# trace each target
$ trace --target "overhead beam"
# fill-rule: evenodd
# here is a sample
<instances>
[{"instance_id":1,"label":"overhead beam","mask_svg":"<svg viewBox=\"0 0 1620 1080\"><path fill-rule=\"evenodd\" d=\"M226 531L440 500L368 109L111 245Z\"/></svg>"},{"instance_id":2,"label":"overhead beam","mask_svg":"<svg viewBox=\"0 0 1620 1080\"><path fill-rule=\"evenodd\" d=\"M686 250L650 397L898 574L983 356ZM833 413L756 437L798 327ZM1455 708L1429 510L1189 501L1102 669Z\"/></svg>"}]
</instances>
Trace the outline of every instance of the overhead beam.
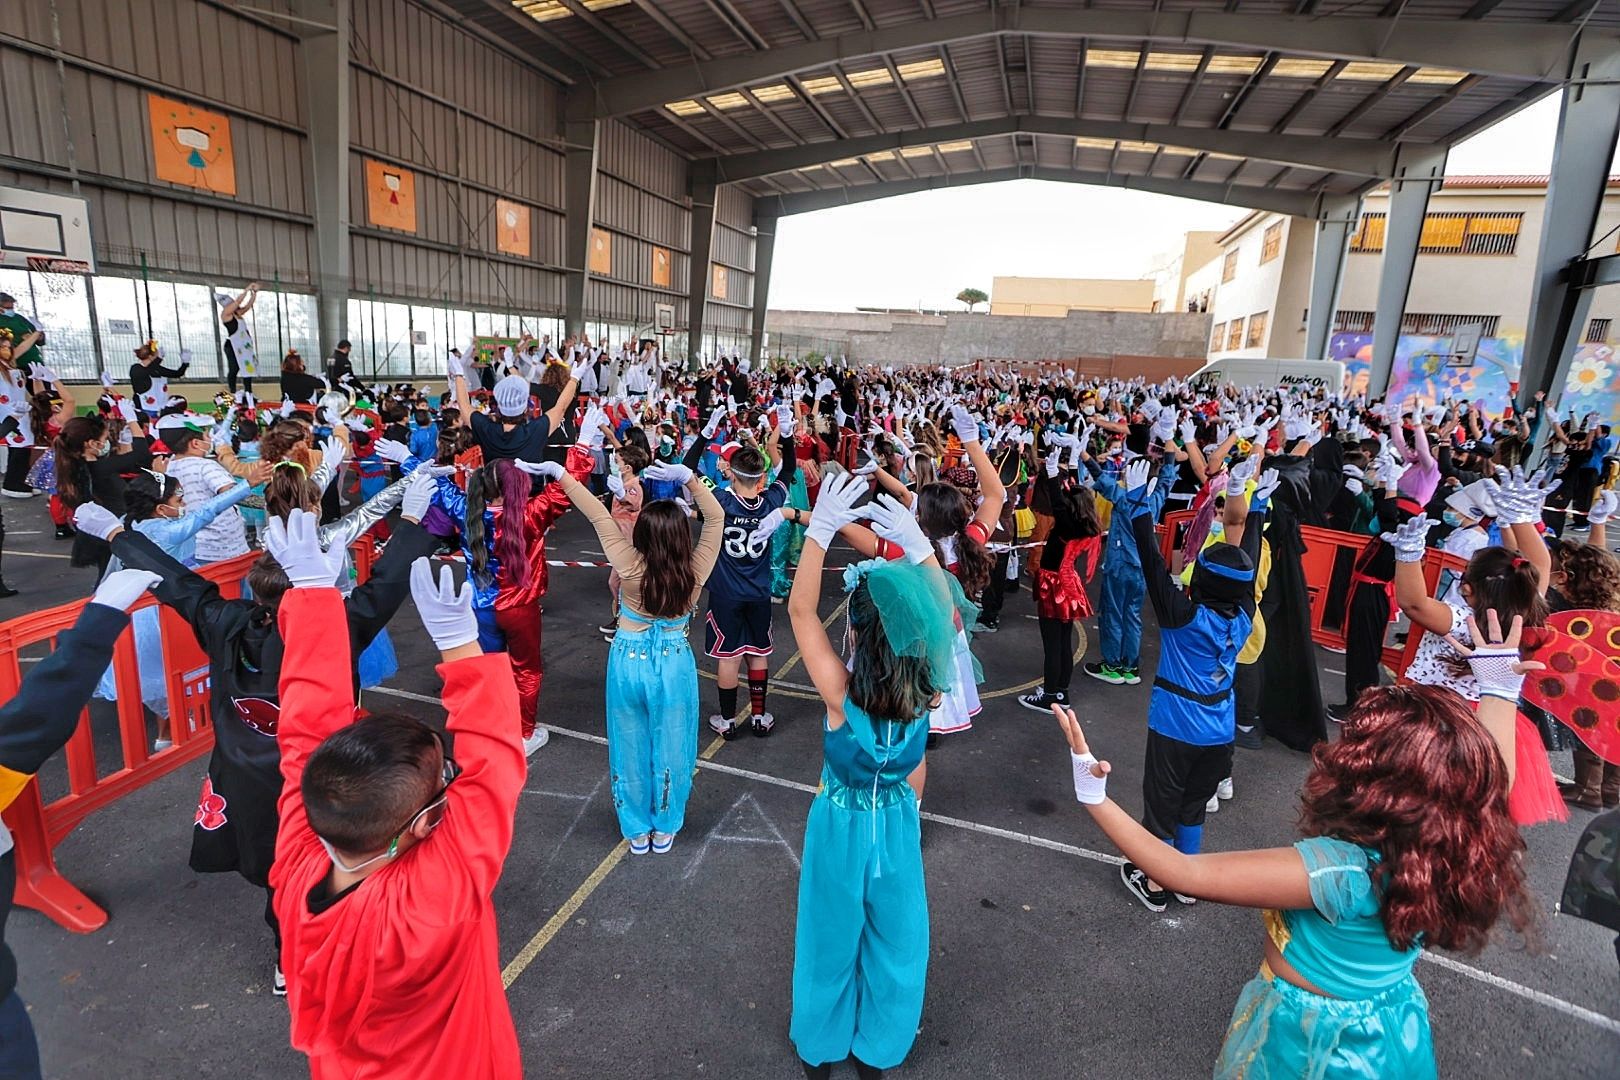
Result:
<instances>
[{"instance_id":1,"label":"overhead beam","mask_svg":"<svg viewBox=\"0 0 1620 1080\"><path fill-rule=\"evenodd\" d=\"M713 159L722 182L738 182L778 173L821 165L845 158L936 143L996 137L1022 133L1077 138L1081 137L1148 142L1326 171L1380 178L1391 177L1399 144L1353 139L1329 139L1320 137L1048 116L1018 115L810 144L798 147L728 155Z\"/></svg>"},{"instance_id":2,"label":"overhead beam","mask_svg":"<svg viewBox=\"0 0 1620 1080\"><path fill-rule=\"evenodd\" d=\"M1567 69L1574 36L1566 26L1445 19L1286 16L1216 11L1123 11L1108 9L999 7L987 10L886 26L650 72L603 79L594 87L599 117L621 116L675 100L697 97L863 57L1007 34L1027 34L1257 49L1287 54L1350 60L1379 60L1413 66L1436 66L1536 81L1558 78ZM1587 28L1579 36L1590 42L1620 45L1620 32Z\"/></svg>"},{"instance_id":3,"label":"overhead beam","mask_svg":"<svg viewBox=\"0 0 1620 1080\"><path fill-rule=\"evenodd\" d=\"M1033 179L1123 188L1311 218L1321 214L1325 198L1317 194L1220 183L1083 171L1025 165L1017 167L958 173L909 180L899 180L775 196L756 196L755 215L787 216L918 192L1023 179Z\"/></svg>"}]
</instances>

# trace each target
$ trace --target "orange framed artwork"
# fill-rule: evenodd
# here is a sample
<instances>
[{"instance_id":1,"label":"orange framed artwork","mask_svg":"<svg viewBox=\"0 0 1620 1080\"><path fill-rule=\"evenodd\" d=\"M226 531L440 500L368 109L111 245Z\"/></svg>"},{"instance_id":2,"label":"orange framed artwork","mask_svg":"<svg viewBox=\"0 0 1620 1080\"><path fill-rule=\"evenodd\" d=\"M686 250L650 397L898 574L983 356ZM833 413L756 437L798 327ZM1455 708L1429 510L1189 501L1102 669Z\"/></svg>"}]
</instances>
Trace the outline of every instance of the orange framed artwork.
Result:
<instances>
[{"instance_id":1,"label":"orange framed artwork","mask_svg":"<svg viewBox=\"0 0 1620 1080\"><path fill-rule=\"evenodd\" d=\"M233 196L237 190L234 168L234 157L229 118L223 114L150 93L147 97L156 179Z\"/></svg>"},{"instance_id":2,"label":"orange framed artwork","mask_svg":"<svg viewBox=\"0 0 1620 1080\"><path fill-rule=\"evenodd\" d=\"M651 282L654 286L667 288L671 287L672 279L671 254L669 249L653 245L651 249Z\"/></svg>"},{"instance_id":3,"label":"orange framed artwork","mask_svg":"<svg viewBox=\"0 0 1620 1080\"><path fill-rule=\"evenodd\" d=\"M417 215L413 172L372 159L365 159L365 184L368 222L373 225L411 233L417 232Z\"/></svg>"},{"instance_id":4,"label":"orange framed artwork","mask_svg":"<svg viewBox=\"0 0 1620 1080\"><path fill-rule=\"evenodd\" d=\"M497 247L500 252L521 257L529 257L531 253L530 220L530 208L525 205L504 199L496 199Z\"/></svg>"},{"instance_id":5,"label":"orange framed artwork","mask_svg":"<svg viewBox=\"0 0 1620 1080\"><path fill-rule=\"evenodd\" d=\"M590 273L612 276L612 235L601 228L592 228L588 268Z\"/></svg>"},{"instance_id":6,"label":"orange framed artwork","mask_svg":"<svg viewBox=\"0 0 1620 1080\"><path fill-rule=\"evenodd\" d=\"M727 299L728 271L727 267L718 264L713 266L712 281L712 296L718 299Z\"/></svg>"}]
</instances>

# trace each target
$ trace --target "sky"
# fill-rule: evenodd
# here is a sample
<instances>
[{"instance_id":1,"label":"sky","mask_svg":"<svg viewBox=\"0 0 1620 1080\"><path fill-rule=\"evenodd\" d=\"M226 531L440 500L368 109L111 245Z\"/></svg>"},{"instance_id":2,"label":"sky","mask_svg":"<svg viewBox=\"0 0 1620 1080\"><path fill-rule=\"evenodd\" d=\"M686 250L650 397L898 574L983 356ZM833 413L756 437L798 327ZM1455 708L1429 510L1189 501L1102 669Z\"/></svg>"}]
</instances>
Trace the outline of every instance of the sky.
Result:
<instances>
[{"instance_id":1,"label":"sky","mask_svg":"<svg viewBox=\"0 0 1620 1080\"><path fill-rule=\"evenodd\" d=\"M861 307L954 309L956 293L971 285L989 294L994 276L1141 278L1191 230L1226 228L1248 212L1240 208L1113 188L1030 180L1022 180L906 195L780 219L769 297L771 309L850 310ZM1447 174L1544 173L1550 169L1559 98L1553 94L1453 148L1448 161Z\"/></svg>"}]
</instances>

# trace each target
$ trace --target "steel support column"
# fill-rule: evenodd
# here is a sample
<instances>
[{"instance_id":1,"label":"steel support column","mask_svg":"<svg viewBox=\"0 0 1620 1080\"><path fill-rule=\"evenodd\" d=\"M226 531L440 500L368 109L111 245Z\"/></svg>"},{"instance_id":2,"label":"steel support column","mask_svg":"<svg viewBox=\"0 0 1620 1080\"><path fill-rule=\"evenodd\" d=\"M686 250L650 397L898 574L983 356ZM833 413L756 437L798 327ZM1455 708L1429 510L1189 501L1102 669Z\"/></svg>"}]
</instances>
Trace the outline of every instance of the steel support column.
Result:
<instances>
[{"instance_id":1,"label":"steel support column","mask_svg":"<svg viewBox=\"0 0 1620 1080\"><path fill-rule=\"evenodd\" d=\"M1307 319L1305 358L1326 359L1350 242L1359 223L1360 198L1329 199L1323 206L1322 216L1315 222L1315 242Z\"/></svg>"},{"instance_id":2,"label":"steel support column","mask_svg":"<svg viewBox=\"0 0 1620 1080\"><path fill-rule=\"evenodd\" d=\"M757 370L763 367L766 359L764 352L764 341L770 280L773 266L774 250L778 221L774 216L756 215L755 220L756 233L754 255L753 302L751 321L751 357Z\"/></svg>"},{"instance_id":3,"label":"steel support column","mask_svg":"<svg viewBox=\"0 0 1620 1080\"><path fill-rule=\"evenodd\" d=\"M1418 150L1403 147L1390 188L1381 270L1375 311L1373 348L1367 392L1371 398L1382 395L1388 386L1430 195L1442 183L1447 154L1445 149L1422 148Z\"/></svg>"},{"instance_id":4,"label":"steel support column","mask_svg":"<svg viewBox=\"0 0 1620 1080\"><path fill-rule=\"evenodd\" d=\"M688 359L702 354L706 319L707 300L712 290L712 247L718 186L712 165L694 163L691 173L691 197L688 298Z\"/></svg>"},{"instance_id":5,"label":"steel support column","mask_svg":"<svg viewBox=\"0 0 1620 1080\"><path fill-rule=\"evenodd\" d=\"M350 0L298 0L296 13L308 22L294 26L303 38L299 49L308 101L311 183L314 207L315 268L312 276L317 292L319 341L325 356L346 336L347 303L352 285L350 237L350 73L349 68L351 15Z\"/></svg>"},{"instance_id":6,"label":"steel support column","mask_svg":"<svg viewBox=\"0 0 1620 1080\"><path fill-rule=\"evenodd\" d=\"M563 134L566 146L564 163L565 261L564 313L565 333L571 335L581 334L585 330L587 285L590 276L591 250L597 182L597 163L601 122L594 118L594 104L585 88L579 87L565 96Z\"/></svg>"},{"instance_id":7,"label":"steel support column","mask_svg":"<svg viewBox=\"0 0 1620 1080\"><path fill-rule=\"evenodd\" d=\"M1527 403L1537 390L1547 391L1547 405L1557 404L1590 309L1592 292L1572 286L1567 271L1571 260L1583 256L1592 241L1620 125L1620 53L1607 40L1583 38L1574 60L1570 78L1580 81L1564 88L1528 317L1520 381L1520 404Z\"/></svg>"}]
</instances>

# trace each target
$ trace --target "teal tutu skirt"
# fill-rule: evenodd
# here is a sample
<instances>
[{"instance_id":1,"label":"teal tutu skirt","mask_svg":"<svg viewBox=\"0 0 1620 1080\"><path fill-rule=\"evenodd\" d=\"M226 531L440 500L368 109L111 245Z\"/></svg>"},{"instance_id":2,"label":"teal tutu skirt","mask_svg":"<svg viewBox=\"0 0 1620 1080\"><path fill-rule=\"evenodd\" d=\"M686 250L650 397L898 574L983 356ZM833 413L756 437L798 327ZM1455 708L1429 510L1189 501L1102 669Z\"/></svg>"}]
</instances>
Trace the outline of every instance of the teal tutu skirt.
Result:
<instances>
[{"instance_id":1,"label":"teal tutu skirt","mask_svg":"<svg viewBox=\"0 0 1620 1080\"><path fill-rule=\"evenodd\" d=\"M1374 998L1350 1000L1323 997L1276 978L1264 969L1242 989L1213 1074L1219 1080L1406 1080L1433 1080L1437 1075L1426 996L1412 976Z\"/></svg>"}]
</instances>

